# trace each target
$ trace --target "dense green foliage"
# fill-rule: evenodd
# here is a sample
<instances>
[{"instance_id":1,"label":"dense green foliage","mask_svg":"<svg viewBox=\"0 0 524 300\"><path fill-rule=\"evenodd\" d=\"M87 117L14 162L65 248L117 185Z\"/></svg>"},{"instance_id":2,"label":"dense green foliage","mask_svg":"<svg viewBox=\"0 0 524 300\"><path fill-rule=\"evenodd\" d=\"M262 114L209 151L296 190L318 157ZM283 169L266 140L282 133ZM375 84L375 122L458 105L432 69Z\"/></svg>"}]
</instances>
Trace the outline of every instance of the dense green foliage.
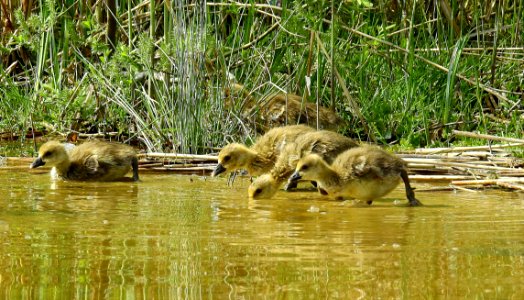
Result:
<instances>
[{"instance_id":1,"label":"dense green foliage","mask_svg":"<svg viewBox=\"0 0 524 300\"><path fill-rule=\"evenodd\" d=\"M257 98L277 90L304 95L308 76L312 79L307 99L335 108L347 122L340 130L349 136L381 143L397 143L407 147L445 144L454 140L450 129L473 130L507 136L519 136L522 131L524 45L523 40L524 4L519 1L434 1L357 0L335 1L268 1L225 2L177 1L39 1L12 1L2 7L0 45L0 132L25 135L30 129L63 132L74 130L85 132L115 132L129 139L138 140L150 150L193 152L207 152L232 140L241 140L254 134L239 112L239 105L224 105L224 91L233 77Z\"/></svg>"}]
</instances>

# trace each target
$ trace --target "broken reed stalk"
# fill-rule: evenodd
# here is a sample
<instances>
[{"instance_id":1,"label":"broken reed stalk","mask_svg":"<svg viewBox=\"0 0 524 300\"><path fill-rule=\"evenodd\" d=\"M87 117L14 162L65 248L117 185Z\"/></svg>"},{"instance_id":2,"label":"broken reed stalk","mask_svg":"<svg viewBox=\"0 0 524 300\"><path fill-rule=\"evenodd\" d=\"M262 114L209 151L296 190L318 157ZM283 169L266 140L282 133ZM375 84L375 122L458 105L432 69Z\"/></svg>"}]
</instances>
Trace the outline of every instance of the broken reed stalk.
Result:
<instances>
[{"instance_id":1,"label":"broken reed stalk","mask_svg":"<svg viewBox=\"0 0 524 300\"><path fill-rule=\"evenodd\" d=\"M513 143L519 143L524 144L524 139L510 138L495 136L493 135L481 134L470 132L454 130L453 129L452 133L458 136L468 137L473 138L485 139L493 141L501 141Z\"/></svg>"},{"instance_id":2,"label":"broken reed stalk","mask_svg":"<svg viewBox=\"0 0 524 300\"><path fill-rule=\"evenodd\" d=\"M415 174L413 175L409 175L409 179L411 180L420 181L444 181L463 180L471 180L475 178L473 176L463 175L427 175Z\"/></svg>"},{"instance_id":3,"label":"broken reed stalk","mask_svg":"<svg viewBox=\"0 0 524 300\"><path fill-rule=\"evenodd\" d=\"M176 159L188 160L203 161L218 161L218 156L208 155L184 154L176 153L165 153L155 152L151 152L149 153L144 153L138 154L139 159L144 158L146 159L151 158L155 158Z\"/></svg>"},{"instance_id":4,"label":"broken reed stalk","mask_svg":"<svg viewBox=\"0 0 524 300\"><path fill-rule=\"evenodd\" d=\"M498 150L506 148L524 146L524 142L518 142L516 143L512 143L504 145L477 146L462 147L442 148L419 148L415 150L415 154L433 154L448 153L455 152L478 151L489 151Z\"/></svg>"},{"instance_id":5,"label":"broken reed stalk","mask_svg":"<svg viewBox=\"0 0 524 300\"><path fill-rule=\"evenodd\" d=\"M524 185L520 184L516 184L512 182L498 181L497 184L499 186L506 188L520 190L524 190Z\"/></svg>"},{"instance_id":6,"label":"broken reed stalk","mask_svg":"<svg viewBox=\"0 0 524 300\"><path fill-rule=\"evenodd\" d=\"M488 179L468 180L464 180L452 181L451 184L459 186L476 185L495 185L501 182L503 182L524 183L524 178L504 177L496 179Z\"/></svg>"},{"instance_id":7,"label":"broken reed stalk","mask_svg":"<svg viewBox=\"0 0 524 300\"><path fill-rule=\"evenodd\" d=\"M505 171L515 171L515 168L500 167L496 166L489 166L478 164L464 163L454 162L442 161L434 159L424 159L408 158L404 158L408 165L412 165L416 166L418 162L418 164L434 164L435 166L454 167L466 168L475 169L492 170Z\"/></svg>"},{"instance_id":8,"label":"broken reed stalk","mask_svg":"<svg viewBox=\"0 0 524 300\"><path fill-rule=\"evenodd\" d=\"M478 193L478 191L463 187L459 186L451 185L450 183L450 187L454 188L453 189L469 192L474 193Z\"/></svg>"},{"instance_id":9,"label":"broken reed stalk","mask_svg":"<svg viewBox=\"0 0 524 300\"><path fill-rule=\"evenodd\" d=\"M148 169L159 171L180 171L184 172L197 171L213 171L214 167L180 167L182 166L176 167L171 167L163 166L165 167L161 167L145 168Z\"/></svg>"}]
</instances>

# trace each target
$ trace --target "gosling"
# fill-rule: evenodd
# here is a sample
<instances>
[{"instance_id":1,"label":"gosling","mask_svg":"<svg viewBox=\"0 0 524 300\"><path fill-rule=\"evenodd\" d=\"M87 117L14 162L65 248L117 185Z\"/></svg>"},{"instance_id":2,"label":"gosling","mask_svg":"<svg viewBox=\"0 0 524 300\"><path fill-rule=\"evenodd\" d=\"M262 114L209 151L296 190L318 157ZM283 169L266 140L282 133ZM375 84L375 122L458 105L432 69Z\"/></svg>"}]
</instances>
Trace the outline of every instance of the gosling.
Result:
<instances>
[{"instance_id":1,"label":"gosling","mask_svg":"<svg viewBox=\"0 0 524 300\"><path fill-rule=\"evenodd\" d=\"M261 101L262 103L266 102L260 108L262 118L266 126L274 126L280 124L284 124L288 121L293 122L297 122L301 124L316 125L318 121L319 129L332 130L338 129L344 122L340 116L334 111L322 106L318 106L314 103L306 101L304 102L302 97L298 95L292 94L277 93L269 96Z\"/></svg>"},{"instance_id":2,"label":"gosling","mask_svg":"<svg viewBox=\"0 0 524 300\"><path fill-rule=\"evenodd\" d=\"M305 133L314 131L314 129L305 125L292 125L290 126L277 127L270 130L265 134L259 138L253 146L249 148L243 144L233 143L226 146L221 150L218 156L218 164L212 172L212 176L216 176L224 172L228 171L232 172L241 169L246 169L251 176L257 176L269 172L274 165L277 157L286 143L294 141L297 137Z\"/></svg>"},{"instance_id":3,"label":"gosling","mask_svg":"<svg viewBox=\"0 0 524 300\"><path fill-rule=\"evenodd\" d=\"M138 171L138 161L135 150L128 145L92 140L84 143L69 150L65 145L56 141L51 141L47 142L40 147L38 156L29 167L36 168L45 165L47 165L55 168L57 176L65 180L92 181L111 181L122 179L132 168L134 181L139 180Z\"/></svg>"},{"instance_id":4,"label":"gosling","mask_svg":"<svg viewBox=\"0 0 524 300\"><path fill-rule=\"evenodd\" d=\"M407 197L410 206L418 206L423 204L415 198L414 191L410 185L405 162L401 159L379 148L370 146L364 146L348 150L338 156L333 162L331 166L318 155L314 154L306 156L298 162L296 169L289 180L293 182L301 179L312 180L316 181L322 194L337 198L349 197L365 201L370 205L374 199L377 199L389 193L400 183L401 178L404 182Z\"/></svg>"},{"instance_id":5,"label":"gosling","mask_svg":"<svg viewBox=\"0 0 524 300\"><path fill-rule=\"evenodd\" d=\"M291 175L295 169L300 158L313 153L317 154L329 163L333 162L338 155L347 150L359 146L357 142L338 133L326 130L309 132L300 136L293 143L287 143L279 156L274 166L269 173L260 176L252 182L248 189L248 196L254 199L270 198L278 191L280 187ZM286 185L285 190L290 190L296 186L296 181Z\"/></svg>"}]
</instances>

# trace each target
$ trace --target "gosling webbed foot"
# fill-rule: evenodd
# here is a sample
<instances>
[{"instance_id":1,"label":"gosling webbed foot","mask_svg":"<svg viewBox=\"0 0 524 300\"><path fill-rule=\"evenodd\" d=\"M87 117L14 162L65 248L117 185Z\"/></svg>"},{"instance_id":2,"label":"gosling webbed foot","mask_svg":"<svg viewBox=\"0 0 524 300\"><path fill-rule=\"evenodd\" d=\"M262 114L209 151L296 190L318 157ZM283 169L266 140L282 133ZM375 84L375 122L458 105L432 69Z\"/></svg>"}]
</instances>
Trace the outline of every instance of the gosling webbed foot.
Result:
<instances>
[{"instance_id":1,"label":"gosling webbed foot","mask_svg":"<svg viewBox=\"0 0 524 300\"><path fill-rule=\"evenodd\" d=\"M412 207L417 206L421 206L423 205L419 200L415 198L415 194L412 188L411 187L408 189L406 189L406 195L409 202L408 205Z\"/></svg>"},{"instance_id":2,"label":"gosling webbed foot","mask_svg":"<svg viewBox=\"0 0 524 300\"><path fill-rule=\"evenodd\" d=\"M414 198L408 199L409 201L408 205L412 207L419 206L423 206L423 204L417 199L413 197Z\"/></svg>"}]
</instances>

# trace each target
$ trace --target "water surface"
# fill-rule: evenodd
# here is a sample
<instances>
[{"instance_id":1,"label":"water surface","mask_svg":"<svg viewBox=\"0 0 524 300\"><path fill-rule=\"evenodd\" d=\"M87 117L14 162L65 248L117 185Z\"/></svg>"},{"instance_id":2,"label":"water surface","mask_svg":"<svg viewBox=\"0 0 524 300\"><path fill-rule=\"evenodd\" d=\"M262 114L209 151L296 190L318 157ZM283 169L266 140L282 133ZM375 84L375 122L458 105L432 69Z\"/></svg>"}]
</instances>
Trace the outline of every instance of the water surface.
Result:
<instances>
[{"instance_id":1,"label":"water surface","mask_svg":"<svg viewBox=\"0 0 524 300\"><path fill-rule=\"evenodd\" d=\"M227 187L225 178L164 174L141 174L141 182L92 183L51 181L47 173L0 169L0 298L104 298L113 299L154 298L173 299L177 298L234 299L244 298L297 299L340 298L344 299L437 298L459 298L518 299L524 294L524 199L521 193L500 191L470 192L418 192L417 196L426 206L417 208L408 208L401 188L369 207L348 202L331 201L313 192L279 192L275 199L258 201L247 200L248 178L237 178L233 187ZM414 183L420 189L429 186Z\"/></svg>"}]
</instances>

